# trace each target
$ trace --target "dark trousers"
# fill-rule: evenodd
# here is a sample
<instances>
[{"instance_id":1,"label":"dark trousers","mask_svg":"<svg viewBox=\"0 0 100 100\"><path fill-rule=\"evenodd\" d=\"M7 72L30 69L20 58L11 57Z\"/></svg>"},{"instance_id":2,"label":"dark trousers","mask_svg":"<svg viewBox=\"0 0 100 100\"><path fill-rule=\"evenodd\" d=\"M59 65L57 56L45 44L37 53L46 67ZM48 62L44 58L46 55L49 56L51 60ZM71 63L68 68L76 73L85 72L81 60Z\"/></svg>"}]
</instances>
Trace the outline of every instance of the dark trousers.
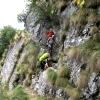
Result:
<instances>
[{"instance_id":1,"label":"dark trousers","mask_svg":"<svg viewBox=\"0 0 100 100\"><path fill-rule=\"evenodd\" d=\"M47 62L43 61L41 63L40 61L40 66L41 70L44 70L45 69L45 65L46 63Z\"/></svg>"},{"instance_id":2,"label":"dark trousers","mask_svg":"<svg viewBox=\"0 0 100 100\"><path fill-rule=\"evenodd\" d=\"M48 46L48 50L50 54L50 57L52 57L52 53L54 44L54 38L51 39L47 41Z\"/></svg>"}]
</instances>

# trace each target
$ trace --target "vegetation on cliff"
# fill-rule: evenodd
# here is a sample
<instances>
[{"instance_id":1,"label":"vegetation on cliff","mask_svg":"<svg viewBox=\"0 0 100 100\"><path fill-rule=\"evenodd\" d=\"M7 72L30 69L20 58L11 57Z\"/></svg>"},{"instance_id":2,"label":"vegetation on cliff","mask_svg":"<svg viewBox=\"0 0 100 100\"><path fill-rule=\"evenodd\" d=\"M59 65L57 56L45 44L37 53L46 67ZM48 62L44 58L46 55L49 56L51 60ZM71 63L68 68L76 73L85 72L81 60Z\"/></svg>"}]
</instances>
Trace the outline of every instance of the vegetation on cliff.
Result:
<instances>
[{"instance_id":1,"label":"vegetation on cliff","mask_svg":"<svg viewBox=\"0 0 100 100\"><path fill-rule=\"evenodd\" d=\"M9 26L5 26L2 30L1 28L0 35L0 59L2 57L2 53L3 54L5 49L7 49L13 39L16 32L16 29L12 28L14 27Z\"/></svg>"}]
</instances>

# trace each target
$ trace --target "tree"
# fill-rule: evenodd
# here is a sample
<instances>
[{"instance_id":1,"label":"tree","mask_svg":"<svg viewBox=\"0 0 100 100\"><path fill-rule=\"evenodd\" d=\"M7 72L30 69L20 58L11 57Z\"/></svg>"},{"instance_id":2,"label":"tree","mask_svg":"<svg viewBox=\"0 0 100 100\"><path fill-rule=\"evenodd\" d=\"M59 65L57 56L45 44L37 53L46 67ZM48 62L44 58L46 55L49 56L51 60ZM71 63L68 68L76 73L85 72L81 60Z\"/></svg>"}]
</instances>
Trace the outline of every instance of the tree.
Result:
<instances>
[{"instance_id":1,"label":"tree","mask_svg":"<svg viewBox=\"0 0 100 100\"><path fill-rule=\"evenodd\" d=\"M32 11L32 9L40 14L40 19L43 18L44 18L44 19L48 17L49 18L50 18L54 17L57 13L57 9L55 4L55 0L27 0L28 2L29 11L31 9Z\"/></svg>"},{"instance_id":2,"label":"tree","mask_svg":"<svg viewBox=\"0 0 100 100\"><path fill-rule=\"evenodd\" d=\"M25 13L20 13L22 14L18 14L17 17L18 22L25 22L26 18L27 17Z\"/></svg>"},{"instance_id":3,"label":"tree","mask_svg":"<svg viewBox=\"0 0 100 100\"><path fill-rule=\"evenodd\" d=\"M0 34L1 32L0 37L0 57L1 57L4 51L8 46L10 43L10 42L13 38L16 32L16 30L10 26L6 26L2 29L1 30Z\"/></svg>"}]
</instances>

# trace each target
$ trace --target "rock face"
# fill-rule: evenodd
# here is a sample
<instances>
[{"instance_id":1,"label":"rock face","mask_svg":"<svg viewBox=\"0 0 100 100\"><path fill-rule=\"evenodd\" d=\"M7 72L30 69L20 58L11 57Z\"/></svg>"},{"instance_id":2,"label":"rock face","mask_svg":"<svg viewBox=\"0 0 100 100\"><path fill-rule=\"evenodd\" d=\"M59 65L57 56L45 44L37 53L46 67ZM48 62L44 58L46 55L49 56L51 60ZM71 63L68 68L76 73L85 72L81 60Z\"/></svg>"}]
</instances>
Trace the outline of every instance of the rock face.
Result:
<instances>
[{"instance_id":1,"label":"rock face","mask_svg":"<svg viewBox=\"0 0 100 100\"><path fill-rule=\"evenodd\" d=\"M58 89L53 86L49 81L47 78L47 70L45 71L40 73L40 74L39 78L35 77L33 77L32 82L32 83L31 87L36 91L37 91L38 94L43 96L47 96L50 95L54 97L60 97L64 99L65 97L66 99L65 100L67 99L66 96L65 92L61 89ZM55 70L54 68L53 70Z\"/></svg>"},{"instance_id":2,"label":"rock face","mask_svg":"<svg viewBox=\"0 0 100 100\"><path fill-rule=\"evenodd\" d=\"M61 38L61 34L63 33L67 36L65 41L64 42L64 46L66 49L72 47L79 46L79 45L84 43L92 37L95 32L96 31L92 32L93 27L100 27L100 26L96 20L95 19L91 20L89 20L93 17L91 17L95 10L97 13L99 17L100 15L100 8L97 4L97 8L93 7L92 9L93 4L91 3L94 3L90 1L92 6L90 8L88 6L88 4L85 5L88 7L86 8L81 9L74 5L73 4L71 0L69 0L66 4L65 2L65 6L61 7L64 9L60 11L62 12L58 12L60 26L59 24L59 30L57 26L56 25L54 29L57 35L56 36L56 43L59 45L52 51L55 52L56 49L57 51L55 54L54 52L54 57L55 55L59 58L58 63L54 64L54 68L56 68L63 65L61 64L68 65L68 67L70 70L70 77L69 82L73 84L74 85L76 85L77 79L79 78L82 68L82 67L87 65L87 61L82 58L83 57L77 58L79 57L73 58L69 58L68 55L63 55L63 56L61 59L59 55L61 52L60 48L62 47ZM35 26L36 17L35 13L30 12L30 14L28 14L28 16L26 20L26 25L25 23L26 28L31 34L34 39L32 39L37 41L35 42L42 44L46 44L47 39L46 41L44 34L41 34L47 30L47 26L49 26L49 21L42 23L46 23L44 25L40 23L37 23ZM99 100L100 98L100 89L99 91L100 85L99 87L100 79L100 75L97 73L91 73L91 74L88 81L88 85L85 89L81 89L81 93L80 100ZM36 78L32 79L32 85L33 89L37 91L39 95L45 95L49 94L53 95L60 97L61 94L63 99L66 100L67 100L67 98L64 93L62 89L51 90L55 88L53 87L51 87L50 84L48 84L47 80L43 77L42 72L39 77L40 78ZM52 93L50 93L50 91L54 91L54 94ZM98 2L98 0L97 1L94 2ZM34 21L34 22L31 21L35 20ZM95 17L94 14L93 16ZM66 97L65 99L63 98ZM40 43L39 41L40 39ZM66 52L68 52L67 50Z\"/></svg>"},{"instance_id":3,"label":"rock face","mask_svg":"<svg viewBox=\"0 0 100 100\"><path fill-rule=\"evenodd\" d=\"M51 95L49 96L57 97L61 97L61 100L72 100L100 100L100 70L96 73L95 71L89 72L89 78L87 84L84 88L79 88L77 84L78 84L77 81L80 77L83 70L83 72L88 69L87 65L89 62L91 54L95 52L96 50L100 51L100 40L98 43L96 40L96 36L100 39L99 37L100 35L95 34L100 33L99 28L100 30L100 8L98 5L100 4L99 0L96 0L93 7L93 2L94 1L90 0L89 4L86 4L85 8L80 9L78 6L73 5L73 4L72 0L69 0L62 8L64 9L57 13L57 17L53 16L55 17L51 20L47 19L39 21L39 13L31 10L27 15L27 16L25 20L25 26L30 35L31 40L40 45L40 48L44 48L46 52L49 49L46 47L47 39L44 33L48 30L49 26L53 28L55 33L55 42L53 48L53 58L57 60L58 60L55 65L55 63L51 64L54 66L51 66L57 70L58 66L63 67L64 64L69 70L70 76L66 78L68 78L68 82L70 85L67 84L66 88L65 88L57 87L51 84L47 79L47 75L46 71L40 72L38 76L33 76L31 85L32 89L36 91L39 95L46 96ZM15 46L11 48L8 53L2 71L3 80L1 81L5 81L7 82L14 67L17 57L18 53L22 46L24 41L20 40ZM94 51L90 50L90 49L94 47L94 44L91 48L92 43L89 45L90 54L88 58L88 55L86 59L86 55L79 50L81 46L79 46L83 44L88 40L92 40L96 42L97 44L96 48L94 48ZM65 92L65 89L70 87L72 88L68 90L73 90L74 87L74 91L79 89L80 95L78 99L78 93L71 91L73 92L68 95L69 94ZM64 50L61 50L63 44L62 41L62 34L65 34L66 38L63 42L64 42ZM33 59L30 60L31 57L32 59L32 55L27 62L28 67L29 66L33 65L33 60ZM51 25L49 24L55 20L53 19L57 20L58 24L57 25L53 24ZM93 65L99 64L98 60L96 59L100 59L100 56L95 59L96 64ZM26 64L27 63L23 63L21 57L19 63L22 63L22 65ZM28 55L27 52L25 52L22 56L27 55L27 59L30 53ZM36 56L34 58L37 58L39 52L38 50L35 51L38 51ZM35 59L34 62L35 62L34 66L36 66L36 63L37 59ZM13 80L15 78L14 73L12 76ZM92 66L89 66L90 70L92 69ZM71 51L70 50L71 48L75 48ZM84 52L87 54L88 50ZM31 72L28 73L32 73L28 75L34 74ZM83 75L82 80L82 82L84 77ZM30 69L33 70L33 67ZM97 5L96 7L96 3L98 3ZM29 76L28 79L30 79Z\"/></svg>"},{"instance_id":4,"label":"rock face","mask_svg":"<svg viewBox=\"0 0 100 100\"><path fill-rule=\"evenodd\" d=\"M52 27L49 22L51 22L47 19L46 19L40 23L37 23L39 19L39 15L38 11L37 13L30 11L32 12L28 13L25 23L25 26L30 35L30 38L35 42L38 44L40 44L42 48L46 49L47 50L48 50L47 45L47 37L45 33L47 32L49 27ZM54 24L53 28L54 26L53 30L55 34L55 40L56 40L53 45L54 45L53 50L52 49L53 52L53 56L54 54L56 59L57 58L56 55L58 53L60 45L60 35L58 34L59 30L59 22L58 18L56 18L58 23L57 27L56 28ZM51 21L53 21L52 19Z\"/></svg>"},{"instance_id":5,"label":"rock face","mask_svg":"<svg viewBox=\"0 0 100 100\"><path fill-rule=\"evenodd\" d=\"M34 41L38 42L38 41L37 37L40 29L40 24L36 24L36 23L38 19L38 13L36 13L30 12L27 17L25 23L26 21L25 26L27 30L28 30L31 35L31 37ZM33 34L34 34L34 35L33 36Z\"/></svg>"},{"instance_id":6,"label":"rock face","mask_svg":"<svg viewBox=\"0 0 100 100\"><path fill-rule=\"evenodd\" d=\"M24 43L24 40L22 39L18 41L13 47L9 48L6 58L3 68L1 72L2 79L2 83L3 81L4 83L9 81L15 68L13 67L15 67L15 63L16 63L19 52L21 49Z\"/></svg>"},{"instance_id":7,"label":"rock face","mask_svg":"<svg viewBox=\"0 0 100 100\"><path fill-rule=\"evenodd\" d=\"M83 94L86 98L88 100L99 100L100 98L100 75L95 73L91 73L93 74L91 75L88 83L88 86L83 93Z\"/></svg>"},{"instance_id":8,"label":"rock face","mask_svg":"<svg viewBox=\"0 0 100 100\"><path fill-rule=\"evenodd\" d=\"M45 45L46 44L46 37L44 33L46 32L46 28L44 27L43 23L39 23L37 24L36 22L38 21L38 14L32 12L29 13L26 19L25 27L26 27L26 29L29 31L30 34L30 36L32 40L38 43L40 42L42 44ZM43 22L48 25L47 26L49 26L47 22ZM46 26L46 25L45 26Z\"/></svg>"},{"instance_id":9,"label":"rock face","mask_svg":"<svg viewBox=\"0 0 100 100\"><path fill-rule=\"evenodd\" d=\"M53 87L47 79L47 71L43 71L45 72L40 72L39 80L38 78L33 78L32 81L32 88L34 88L34 90L38 92L39 95L43 95L44 96L48 94L49 94L53 95L53 91L54 91Z\"/></svg>"}]
</instances>

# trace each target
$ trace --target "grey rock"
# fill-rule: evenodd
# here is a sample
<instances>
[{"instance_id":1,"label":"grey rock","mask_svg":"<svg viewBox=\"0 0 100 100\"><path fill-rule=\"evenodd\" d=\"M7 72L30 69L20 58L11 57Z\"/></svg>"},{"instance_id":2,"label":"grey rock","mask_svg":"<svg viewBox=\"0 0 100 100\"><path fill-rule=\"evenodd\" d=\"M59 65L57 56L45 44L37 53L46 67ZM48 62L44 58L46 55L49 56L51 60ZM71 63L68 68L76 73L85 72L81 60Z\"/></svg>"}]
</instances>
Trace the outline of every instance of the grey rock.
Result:
<instances>
[{"instance_id":1,"label":"grey rock","mask_svg":"<svg viewBox=\"0 0 100 100\"><path fill-rule=\"evenodd\" d=\"M54 94L50 91L52 91L53 87L49 85L48 81L43 77L43 73L41 73L38 80L38 78L36 78L32 79L32 83L31 87L36 91L38 92L38 94L43 96L49 94Z\"/></svg>"},{"instance_id":2,"label":"grey rock","mask_svg":"<svg viewBox=\"0 0 100 100\"><path fill-rule=\"evenodd\" d=\"M90 99L91 100L98 100L98 97L100 100L100 92L99 94L100 90L100 84L99 86L100 82L100 75L96 74L97 73L92 73L92 75L91 75L88 83L88 87L83 91L83 95L85 96L86 100Z\"/></svg>"},{"instance_id":3,"label":"grey rock","mask_svg":"<svg viewBox=\"0 0 100 100\"><path fill-rule=\"evenodd\" d=\"M68 96L66 94L63 89L58 89L56 92L56 97L59 97L57 98L61 97L62 99L63 100L68 100Z\"/></svg>"},{"instance_id":4,"label":"grey rock","mask_svg":"<svg viewBox=\"0 0 100 100\"><path fill-rule=\"evenodd\" d=\"M24 42L24 39L22 39L18 41L14 46L15 47L10 48L7 54L4 65L3 66L1 73L2 79L3 84L4 83L9 81L12 75L10 75L14 73L11 71L13 71L15 66L14 66L16 62L18 54L20 50L21 49Z\"/></svg>"}]
</instances>

